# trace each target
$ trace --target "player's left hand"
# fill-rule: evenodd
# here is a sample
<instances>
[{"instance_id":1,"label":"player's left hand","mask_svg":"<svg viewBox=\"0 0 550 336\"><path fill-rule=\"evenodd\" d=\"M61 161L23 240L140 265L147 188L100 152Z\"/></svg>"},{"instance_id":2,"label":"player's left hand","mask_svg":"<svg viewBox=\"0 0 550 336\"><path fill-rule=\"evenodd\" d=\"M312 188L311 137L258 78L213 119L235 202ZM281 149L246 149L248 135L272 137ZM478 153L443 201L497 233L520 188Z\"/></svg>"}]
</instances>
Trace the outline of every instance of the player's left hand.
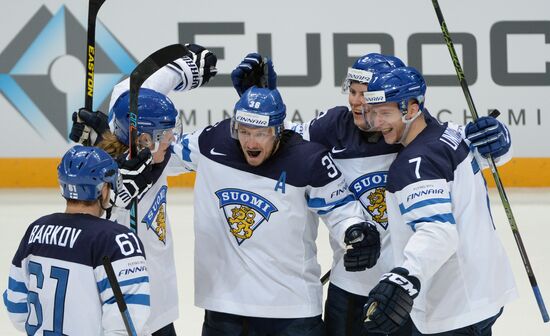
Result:
<instances>
[{"instance_id":1,"label":"player's left hand","mask_svg":"<svg viewBox=\"0 0 550 336\"><path fill-rule=\"evenodd\" d=\"M367 268L373 267L376 263L380 255L381 246L379 233L374 223L370 222L364 222L350 226L346 231L345 236L345 243L348 247L344 256L344 266L346 270L350 272L363 271Z\"/></svg>"},{"instance_id":2,"label":"player's left hand","mask_svg":"<svg viewBox=\"0 0 550 336\"><path fill-rule=\"evenodd\" d=\"M151 174L150 174L152 167L151 165L153 160L152 154L148 148L144 148L133 159L128 159L127 154L124 154L117 159L121 181L117 187L116 196L113 203L116 207L127 208L131 200L136 197L140 198L151 188L153 183Z\"/></svg>"},{"instance_id":3,"label":"player's left hand","mask_svg":"<svg viewBox=\"0 0 550 336\"><path fill-rule=\"evenodd\" d=\"M200 74L198 78L199 82L197 88L209 82L212 77L216 76L217 72L216 64L217 64L217 56L207 49L202 46L195 44L184 44L188 49L190 54L189 56L196 65Z\"/></svg>"},{"instance_id":4,"label":"player's left hand","mask_svg":"<svg viewBox=\"0 0 550 336\"><path fill-rule=\"evenodd\" d=\"M72 124L69 136L70 139L75 142L82 143L90 137L93 145L95 145L100 142L104 133L109 130L108 119L106 114L100 111L93 112L88 110L85 108L80 108L77 112L73 112L72 117L73 124ZM96 133L91 135L84 130L87 125L89 127Z\"/></svg>"},{"instance_id":5,"label":"player's left hand","mask_svg":"<svg viewBox=\"0 0 550 336\"><path fill-rule=\"evenodd\" d=\"M420 288L420 282L415 276L410 276L408 270L398 266L382 276L380 281L370 292L366 303L363 310L364 326L367 331L372 333L389 334L394 333L407 322L410 313L412 309L414 298L417 298Z\"/></svg>"},{"instance_id":6,"label":"player's left hand","mask_svg":"<svg viewBox=\"0 0 550 336\"><path fill-rule=\"evenodd\" d=\"M249 53L231 73L231 78L233 86L239 95L240 96L249 88L253 86L264 87L274 90L277 86L277 75L274 69L272 61L267 58L263 58L259 53Z\"/></svg>"},{"instance_id":7,"label":"player's left hand","mask_svg":"<svg viewBox=\"0 0 550 336\"><path fill-rule=\"evenodd\" d=\"M505 126L496 119L490 116L479 117L478 121L467 123L465 130L465 135L473 147L478 149L478 151L482 156L487 157L491 154L495 159L507 153L511 145L511 140L509 132L506 126Z\"/></svg>"}]
</instances>

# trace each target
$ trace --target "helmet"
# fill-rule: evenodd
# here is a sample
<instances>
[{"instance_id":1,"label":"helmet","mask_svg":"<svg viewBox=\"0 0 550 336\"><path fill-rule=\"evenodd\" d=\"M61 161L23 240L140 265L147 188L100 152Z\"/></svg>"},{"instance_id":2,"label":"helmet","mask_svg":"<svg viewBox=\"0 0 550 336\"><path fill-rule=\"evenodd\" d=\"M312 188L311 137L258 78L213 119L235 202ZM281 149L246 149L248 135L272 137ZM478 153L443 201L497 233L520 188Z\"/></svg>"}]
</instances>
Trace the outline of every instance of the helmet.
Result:
<instances>
[{"instance_id":1,"label":"helmet","mask_svg":"<svg viewBox=\"0 0 550 336\"><path fill-rule=\"evenodd\" d=\"M138 116L137 127L138 135L144 133L149 133L155 143L159 141L165 130L169 129L180 128L182 123L178 123L178 113L170 99L166 96L156 91L145 88L140 88L138 100ZM110 114L110 118L113 118L114 133L118 140L125 144L129 145L129 91L126 91L117 99L112 108Z\"/></svg>"},{"instance_id":2,"label":"helmet","mask_svg":"<svg viewBox=\"0 0 550 336\"><path fill-rule=\"evenodd\" d=\"M66 152L61 161L58 167L58 180L60 184L62 195L67 199L90 201L96 200L101 194L103 183L109 183L112 189L116 191L117 180L118 176L118 167L115 161L102 149L95 147L88 147L77 145Z\"/></svg>"},{"instance_id":3,"label":"helmet","mask_svg":"<svg viewBox=\"0 0 550 336\"><path fill-rule=\"evenodd\" d=\"M394 56L384 55L377 53L370 53L357 59L351 68L348 68L348 73L342 85L342 92L347 93L352 82L355 81L365 84L369 83L374 73L385 73L397 67L404 67L405 65L400 59Z\"/></svg>"},{"instance_id":4,"label":"helmet","mask_svg":"<svg viewBox=\"0 0 550 336\"><path fill-rule=\"evenodd\" d=\"M267 88L260 88L253 86L244 93L235 105L231 128L233 138L238 139L236 132L238 124L242 124L251 127L274 127L276 137L279 137L284 127L284 120L286 116L286 107L277 89L271 90Z\"/></svg>"},{"instance_id":5,"label":"helmet","mask_svg":"<svg viewBox=\"0 0 550 336\"><path fill-rule=\"evenodd\" d=\"M426 88L426 84L422 75L414 67L402 67L394 69L387 73L375 74L369 84L368 91L364 93L367 104L373 104L389 102L396 102L401 110L406 114L409 100L414 98L418 103L421 111L424 104Z\"/></svg>"}]
</instances>

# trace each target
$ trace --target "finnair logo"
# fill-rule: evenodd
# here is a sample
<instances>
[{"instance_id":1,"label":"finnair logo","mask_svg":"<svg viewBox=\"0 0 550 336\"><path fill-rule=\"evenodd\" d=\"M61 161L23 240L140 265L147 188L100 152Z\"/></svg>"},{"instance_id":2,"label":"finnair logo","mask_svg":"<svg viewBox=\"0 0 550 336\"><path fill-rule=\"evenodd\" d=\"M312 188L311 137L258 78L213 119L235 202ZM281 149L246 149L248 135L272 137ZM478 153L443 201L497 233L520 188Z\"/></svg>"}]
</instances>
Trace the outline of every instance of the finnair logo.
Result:
<instances>
[{"instance_id":1,"label":"finnair logo","mask_svg":"<svg viewBox=\"0 0 550 336\"><path fill-rule=\"evenodd\" d=\"M366 103L379 103L386 102L385 92L382 90L378 91L373 91L371 92L367 91L363 93L366 101Z\"/></svg>"},{"instance_id":2,"label":"finnair logo","mask_svg":"<svg viewBox=\"0 0 550 336\"><path fill-rule=\"evenodd\" d=\"M369 71L361 70L360 69L348 68L347 79L360 82L363 83L369 83L373 76L373 73Z\"/></svg>"},{"instance_id":3,"label":"finnair logo","mask_svg":"<svg viewBox=\"0 0 550 336\"><path fill-rule=\"evenodd\" d=\"M54 14L43 4L0 53L0 95L4 95L14 109L28 122L37 134L46 139L62 136L68 138L72 112L83 106L85 94L90 92L90 83L85 83L85 73L90 67L86 62L86 54L92 50L84 50L86 38L86 22L84 17L76 17L63 5ZM93 50L95 59L94 92L93 110L101 109L105 111L108 107L108 100L112 87L125 76L129 74L138 63L98 19L96 26L96 45ZM76 77L77 82L82 84L58 88L56 83L60 80L69 83ZM71 58L77 58L82 66L78 69L78 63L69 62ZM77 68L66 68L75 64Z\"/></svg>"},{"instance_id":4,"label":"finnair logo","mask_svg":"<svg viewBox=\"0 0 550 336\"><path fill-rule=\"evenodd\" d=\"M237 110L235 115L235 119L237 122L246 124L258 127L268 127L269 123L269 116L264 115L260 115L248 112L241 110Z\"/></svg>"}]
</instances>

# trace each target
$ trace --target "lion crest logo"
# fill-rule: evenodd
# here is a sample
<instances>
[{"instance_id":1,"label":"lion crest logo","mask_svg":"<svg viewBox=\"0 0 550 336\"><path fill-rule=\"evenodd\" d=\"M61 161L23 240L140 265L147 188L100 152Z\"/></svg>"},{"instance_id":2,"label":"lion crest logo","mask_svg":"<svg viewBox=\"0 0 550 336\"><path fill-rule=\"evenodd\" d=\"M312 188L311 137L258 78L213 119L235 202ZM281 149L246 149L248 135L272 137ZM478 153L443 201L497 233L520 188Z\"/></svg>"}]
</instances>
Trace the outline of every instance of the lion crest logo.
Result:
<instances>
[{"instance_id":1,"label":"lion crest logo","mask_svg":"<svg viewBox=\"0 0 550 336\"><path fill-rule=\"evenodd\" d=\"M239 246L245 241L252 238L255 230L263 223L268 221L271 214L279 210L265 198L257 194L244 190L230 188L216 191L215 193L219 200L220 207L224 212L231 235L236 239Z\"/></svg>"},{"instance_id":2,"label":"lion crest logo","mask_svg":"<svg viewBox=\"0 0 550 336\"><path fill-rule=\"evenodd\" d=\"M367 211L372 215L372 219L383 226L387 226L387 209L385 199L385 188L379 187L370 193L367 197L371 204L367 206Z\"/></svg>"},{"instance_id":3,"label":"lion crest logo","mask_svg":"<svg viewBox=\"0 0 550 336\"><path fill-rule=\"evenodd\" d=\"M356 199L360 201L364 208L375 222L379 224L382 228L387 229L388 225L387 210L385 195L385 188L387 181L387 172L375 172L364 175L354 180L349 186L349 190L352 192Z\"/></svg>"},{"instance_id":4,"label":"lion crest logo","mask_svg":"<svg viewBox=\"0 0 550 336\"><path fill-rule=\"evenodd\" d=\"M163 186L158 192L150 208L142 219L142 223L145 223L147 226L147 231L151 230L158 238L158 240L164 244L166 244L167 231L166 214L166 197L167 187Z\"/></svg>"},{"instance_id":5,"label":"lion crest logo","mask_svg":"<svg viewBox=\"0 0 550 336\"><path fill-rule=\"evenodd\" d=\"M251 237L253 232L251 226L255 223L255 219L256 215L255 211L244 205L240 205L242 206L232 208L232 217L228 218L228 220L231 226L231 232L235 237L243 239L247 239Z\"/></svg>"}]
</instances>

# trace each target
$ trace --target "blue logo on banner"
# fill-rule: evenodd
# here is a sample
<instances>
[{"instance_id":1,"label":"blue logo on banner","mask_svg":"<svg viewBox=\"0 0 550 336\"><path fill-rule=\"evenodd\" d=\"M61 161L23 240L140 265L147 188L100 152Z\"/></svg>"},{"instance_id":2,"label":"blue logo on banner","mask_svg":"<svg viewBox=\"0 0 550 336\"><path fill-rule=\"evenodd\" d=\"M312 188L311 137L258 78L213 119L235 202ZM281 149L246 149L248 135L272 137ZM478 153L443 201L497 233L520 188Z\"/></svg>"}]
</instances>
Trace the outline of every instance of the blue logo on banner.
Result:
<instances>
[{"instance_id":1,"label":"blue logo on banner","mask_svg":"<svg viewBox=\"0 0 550 336\"><path fill-rule=\"evenodd\" d=\"M0 54L0 92L39 135L45 139L61 136L66 139L70 128L72 112L83 106L85 93L86 29L64 5L54 15L43 5L33 16ZM107 112L109 95L114 85L125 76L130 74L137 62L98 19L96 26L96 39L94 89L94 110L100 109ZM78 85L70 85L75 77L81 79ZM81 63L75 68L66 65L73 64L75 59ZM76 70L81 70L81 73L64 74ZM55 67L60 64L62 69ZM62 79L57 78L56 75L60 75ZM57 73L51 69L58 69Z\"/></svg>"}]
</instances>

